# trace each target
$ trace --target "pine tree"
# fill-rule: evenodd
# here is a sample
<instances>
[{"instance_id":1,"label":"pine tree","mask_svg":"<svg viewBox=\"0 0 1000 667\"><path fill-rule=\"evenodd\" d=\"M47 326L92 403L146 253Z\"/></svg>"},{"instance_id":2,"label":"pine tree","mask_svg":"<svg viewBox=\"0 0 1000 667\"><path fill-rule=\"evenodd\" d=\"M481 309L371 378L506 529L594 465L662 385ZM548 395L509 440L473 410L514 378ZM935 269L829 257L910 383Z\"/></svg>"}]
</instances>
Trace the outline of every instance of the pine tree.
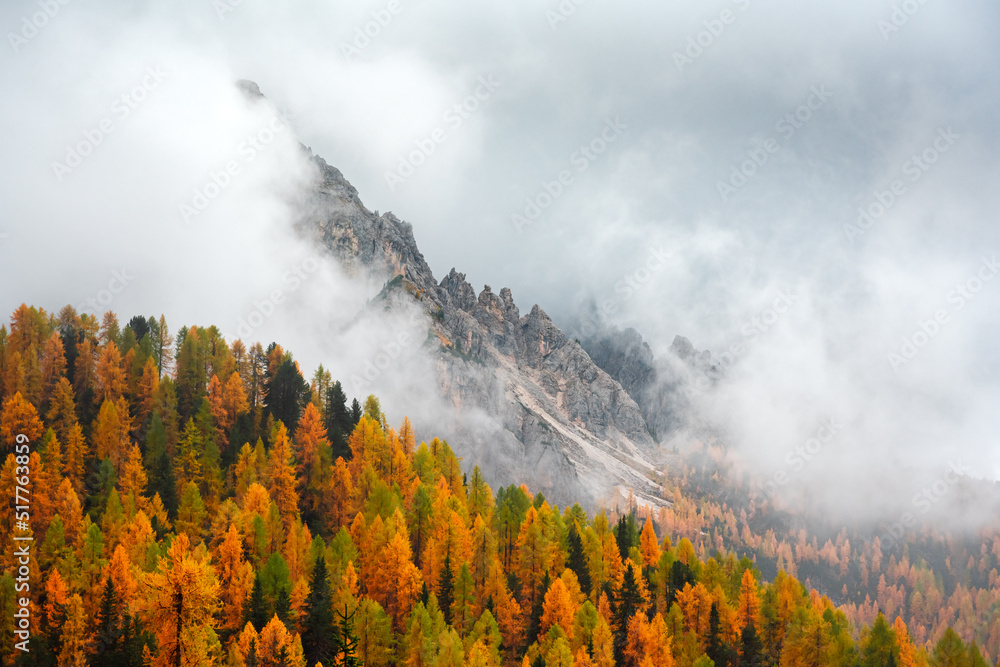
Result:
<instances>
[{"instance_id":1,"label":"pine tree","mask_svg":"<svg viewBox=\"0 0 1000 667\"><path fill-rule=\"evenodd\" d=\"M439 605L444 615L445 623L451 625L451 610L453 602L453 573L451 567L450 553L445 556L444 566L441 571L438 583L438 591L437 596Z\"/></svg>"},{"instance_id":2,"label":"pine tree","mask_svg":"<svg viewBox=\"0 0 1000 667\"><path fill-rule=\"evenodd\" d=\"M621 664L624 657L624 651L628 635L628 625L634 615L639 611L642 600L639 587L635 577L635 572L630 560L624 574L622 586L614 592L612 609L614 625L614 646L616 663Z\"/></svg>"},{"instance_id":3,"label":"pine tree","mask_svg":"<svg viewBox=\"0 0 1000 667\"><path fill-rule=\"evenodd\" d=\"M743 628L740 635L741 653L740 667L761 667L764 665L763 652L763 647L755 628L754 623L747 623Z\"/></svg>"},{"instance_id":4,"label":"pine tree","mask_svg":"<svg viewBox=\"0 0 1000 667\"><path fill-rule=\"evenodd\" d=\"M415 565L418 569L422 567L422 558L424 553L431 521L431 517L433 509L432 503L426 487L422 484L418 484L414 493L411 517L411 533L413 541L413 556Z\"/></svg>"},{"instance_id":5,"label":"pine tree","mask_svg":"<svg viewBox=\"0 0 1000 667\"><path fill-rule=\"evenodd\" d=\"M290 625L291 600L288 585L283 585L278 588L274 606L276 616L287 626Z\"/></svg>"},{"instance_id":6,"label":"pine tree","mask_svg":"<svg viewBox=\"0 0 1000 667\"><path fill-rule=\"evenodd\" d=\"M346 460L350 459L351 453L347 443L348 438L356 422L352 417L351 411L347 406L347 398L340 382L336 381L326 390L325 423L328 439L330 443L332 457L335 461L338 456Z\"/></svg>"},{"instance_id":7,"label":"pine tree","mask_svg":"<svg viewBox=\"0 0 1000 667\"><path fill-rule=\"evenodd\" d=\"M724 648L720 634L720 624L718 604L712 601L710 611L709 630L706 649L705 653L713 662L718 667L727 667L727 663Z\"/></svg>"},{"instance_id":8,"label":"pine tree","mask_svg":"<svg viewBox=\"0 0 1000 667\"><path fill-rule=\"evenodd\" d=\"M566 566L576 574L581 590L585 596L589 596L592 589L592 583L588 566L587 565L583 545L578 526L574 523L570 528L567 538L568 542L569 552Z\"/></svg>"},{"instance_id":9,"label":"pine tree","mask_svg":"<svg viewBox=\"0 0 1000 667\"><path fill-rule=\"evenodd\" d=\"M98 614L94 635L96 639L93 651L89 657L91 667L114 667L121 659L121 648L122 630L120 622L119 603L111 577L107 577Z\"/></svg>"},{"instance_id":10,"label":"pine tree","mask_svg":"<svg viewBox=\"0 0 1000 667\"><path fill-rule=\"evenodd\" d=\"M544 611L544 597L549 588L551 581L549 574L545 572L536 595L532 604L530 615L528 620L527 635L528 641L533 641L537 639L541 633L541 624Z\"/></svg>"},{"instance_id":11,"label":"pine tree","mask_svg":"<svg viewBox=\"0 0 1000 667\"><path fill-rule=\"evenodd\" d=\"M629 557L630 548L638 545L638 533L633 512L621 516L617 525L613 532L617 542L622 562L626 561Z\"/></svg>"},{"instance_id":12,"label":"pine tree","mask_svg":"<svg viewBox=\"0 0 1000 667\"><path fill-rule=\"evenodd\" d=\"M317 662L321 662L325 665L334 665L333 660L340 648L335 628L333 611L331 605L331 593L328 580L325 557L322 553L317 556L310 581L310 591L305 603L306 615L303 624L302 639L304 652L308 666L312 667Z\"/></svg>"},{"instance_id":13,"label":"pine tree","mask_svg":"<svg viewBox=\"0 0 1000 667\"><path fill-rule=\"evenodd\" d=\"M264 595L261 573L257 572L254 577L250 595L245 601L243 615L242 619L244 623L250 623L258 633L263 630L270 617L269 611L267 605Z\"/></svg>"},{"instance_id":14,"label":"pine tree","mask_svg":"<svg viewBox=\"0 0 1000 667\"><path fill-rule=\"evenodd\" d=\"M354 633L353 624L356 611L347 614L345 608L344 612L337 610L336 615L339 619L336 623L335 635L336 643L335 664L341 667L362 667L357 655L358 638Z\"/></svg>"},{"instance_id":15,"label":"pine tree","mask_svg":"<svg viewBox=\"0 0 1000 667\"><path fill-rule=\"evenodd\" d=\"M298 423L304 406L307 402L310 389L300 372L295 362L288 358L281 362L273 375L266 380L264 388L264 404L269 414L287 426L292 426Z\"/></svg>"},{"instance_id":16,"label":"pine tree","mask_svg":"<svg viewBox=\"0 0 1000 667\"><path fill-rule=\"evenodd\" d=\"M245 667L259 667L260 663L257 652L257 639L255 638L251 640L251 641L249 650L245 662Z\"/></svg>"}]
</instances>

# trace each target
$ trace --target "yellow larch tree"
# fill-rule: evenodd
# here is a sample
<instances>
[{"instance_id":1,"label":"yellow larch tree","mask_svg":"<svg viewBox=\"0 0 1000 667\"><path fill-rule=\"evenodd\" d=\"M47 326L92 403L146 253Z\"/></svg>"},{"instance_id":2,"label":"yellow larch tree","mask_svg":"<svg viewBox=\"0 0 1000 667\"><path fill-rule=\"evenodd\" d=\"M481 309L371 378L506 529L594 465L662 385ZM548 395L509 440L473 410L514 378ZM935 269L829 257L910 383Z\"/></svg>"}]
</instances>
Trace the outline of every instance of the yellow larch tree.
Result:
<instances>
[{"instance_id":1,"label":"yellow larch tree","mask_svg":"<svg viewBox=\"0 0 1000 667\"><path fill-rule=\"evenodd\" d=\"M90 640L89 628L91 621L85 610L82 598L79 594L73 594L69 598L66 608L66 619L63 626L62 641L62 646L58 659L58 664L62 667L87 667L88 663L87 656Z\"/></svg>"},{"instance_id":2,"label":"yellow larch tree","mask_svg":"<svg viewBox=\"0 0 1000 667\"><path fill-rule=\"evenodd\" d=\"M602 616L598 621L593 634L593 663L594 667L615 667L613 636L609 625Z\"/></svg>"},{"instance_id":3,"label":"yellow larch tree","mask_svg":"<svg viewBox=\"0 0 1000 667\"><path fill-rule=\"evenodd\" d=\"M134 575L131 561L124 545L118 544L115 548L111 558L105 567L103 575L105 581L109 576L114 583L115 592L121 604L127 609L131 609L138 593L138 584Z\"/></svg>"},{"instance_id":4,"label":"yellow larch tree","mask_svg":"<svg viewBox=\"0 0 1000 667\"><path fill-rule=\"evenodd\" d=\"M144 364L137 388L135 406L136 418L138 423L144 423L151 413L155 405L155 401L159 388L159 371L154 360L151 356Z\"/></svg>"},{"instance_id":5,"label":"yellow larch tree","mask_svg":"<svg viewBox=\"0 0 1000 667\"><path fill-rule=\"evenodd\" d=\"M77 421L75 398L72 386L66 377L60 377L53 389L49 404L48 411L45 416L46 421L64 442L68 440L69 430Z\"/></svg>"},{"instance_id":6,"label":"yellow larch tree","mask_svg":"<svg viewBox=\"0 0 1000 667\"><path fill-rule=\"evenodd\" d=\"M74 489L78 492L83 491L83 486L86 462L90 457L90 452L83 434L82 428L75 420L69 429L66 441L66 448L63 459L63 474L71 483Z\"/></svg>"},{"instance_id":7,"label":"yellow larch tree","mask_svg":"<svg viewBox=\"0 0 1000 667\"><path fill-rule=\"evenodd\" d=\"M42 360L42 388L41 399L43 405L47 404L52 396L56 387L60 380L65 378L66 369L67 365L63 343L58 331L54 331L45 343Z\"/></svg>"},{"instance_id":8,"label":"yellow larch tree","mask_svg":"<svg viewBox=\"0 0 1000 667\"><path fill-rule=\"evenodd\" d=\"M145 578L143 609L146 627L153 631L159 648L154 667L166 667L179 664L212 665L213 645L212 619L219 609L219 584L203 547L192 551L188 536L182 532L173 541L159 565L159 570Z\"/></svg>"},{"instance_id":9,"label":"yellow larch tree","mask_svg":"<svg viewBox=\"0 0 1000 667\"><path fill-rule=\"evenodd\" d=\"M413 564L408 536L400 530L386 546L382 556L379 560L381 571L378 578L378 583L372 597L381 604L383 608L393 621L398 632L403 630L405 620L420 594L423 581L421 574Z\"/></svg>"},{"instance_id":10,"label":"yellow larch tree","mask_svg":"<svg viewBox=\"0 0 1000 667\"><path fill-rule=\"evenodd\" d=\"M64 478L57 491L56 510L63 522L65 539L67 544L75 549L82 545L83 530L82 525L83 520L82 509L79 498L70 481Z\"/></svg>"},{"instance_id":11,"label":"yellow larch tree","mask_svg":"<svg viewBox=\"0 0 1000 667\"><path fill-rule=\"evenodd\" d=\"M893 629L899 649L899 667L916 667L917 663L916 653L916 649L909 635L907 627L901 617L897 616L893 624Z\"/></svg>"},{"instance_id":12,"label":"yellow larch tree","mask_svg":"<svg viewBox=\"0 0 1000 667\"><path fill-rule=\"evenodd\" d=\"M637 613L629 623L627 635L627 642L624 653L626 667L641 667L644 660L648 660L657 667L674 667L676 663L671 651L671 639L665 622L660 614L656 614L652 621L648 621L644 613Z\"/></svg>"},{"instance_id":13,"label":"yellow larch tree","mask_svg":"<svg viewBox=\"0 0 1000 667\"><path fill-rule=\"evenodd\" d=\"M142 460L142 455L138 445L132 443L123 463L118 481L121 499L126 510L126 514L130 519L137 510L145 510L148 506L148 499L145 495L147 483L147 475Z\"/></svg>"},{"instance_id":14,"label":"yellow larch tree","mask_svg":"<svg viewBox=\"0 0 1000 667\"><path fill-rule=\"evenodd\" d=\"M686 583L683 589L677 592L677 602L683 614L686 629L697 634L702 648L704 648L707 641L710 623L712 599L710 593L702 583L698 582L693 587L690 583Z\"/></svg>"},{"instance_id":15,"label":"yellow larch tree","mask_svg":"<svg viewBox=\"0 0 1000 667\"><path fill-rule=\"evenodd\" d=\"M737 625L739 630L745 628L747 624L753 623L756 628L758 618L760 611L760 602L758 594L757 585L751 569L746 569L742 576L737 609Z\"/></svg>"},{"instance_id":16,"label":"yellow larch tree","mask_svg":"<svg viewBox=\"0 0 1000 667\"><path fill-rule=\"evenodd\" d=\"M550 552L544 538L537 512L534 507L529 507L524 520L521 524L517 541L517 555L518 559L516 572L522 583L525 594L525 600L533 604L536 597L541 594L540 587L544 575L548 569Z\"/></svg>"}]
</instances>

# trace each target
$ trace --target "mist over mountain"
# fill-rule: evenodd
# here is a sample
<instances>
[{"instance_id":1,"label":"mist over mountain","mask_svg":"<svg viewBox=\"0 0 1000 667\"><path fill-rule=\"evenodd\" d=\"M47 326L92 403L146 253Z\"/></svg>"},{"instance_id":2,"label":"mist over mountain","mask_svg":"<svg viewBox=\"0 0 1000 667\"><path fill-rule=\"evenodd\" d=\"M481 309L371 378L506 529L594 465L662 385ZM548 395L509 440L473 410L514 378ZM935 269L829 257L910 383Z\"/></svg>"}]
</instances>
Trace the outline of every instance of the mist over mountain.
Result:
<instances>
[{"instance_id":1,"label":"mist over mountain","mask_svg":"<svg viewBox=\"0 0 1000 667\"><path fill-rule=\"evenodd\" d=\"M598 367L576 341L567 339L537 304L522 317L509 288L494 293L488 285L478 294L455 268L438 281L415 243L412 226L389 213L378 214L367 209L343 174L319 157L313 157L320 179L298 228L351 270L381 276L387 283L375 299L387 308L417 308L427 331L412 342L429 355L444 403L454 408L452 445L470 463L479 464L497 486L522 478L560 504L588 498L588 504L632 491L644 502L658 505L658 448L637 404L620 384ZM393 382L394 357L387 349L367 363L361 374L375 390ZM416 414L417 427L431 423L431 415Z\"/></svg>"},{"instance_id":2,"label":"mist over mountain","mask_svg":"<svg viewBox=\"0 0 1000 667\"><path fill-rule=\"evenodd\" d=\"M249 664L250 639L299 635L311 582L305 557L325 561L337 600L358 606L373 667L400 662L422 639L410 629L410 606L436 637L418 653L476 665L638 665L637 638L660 636L656 664L739 664L758 630L768 665L812 664L800 652L826 642L825 665L995 664L1000 654L1000 225L1000 45L995 1L794 3L739 0L617 3L521 0L490 4L395 0L342 3L180 0L166 4L11 0L0 5L3 165L0 169L0 310L13 314L0 335L0 407L7 435L26 423L38 432L30 464L43 498L31 520L40 570L32 569L32 622L46 614L43 636L75 655L38 664L84 664L107 564L126 597L141 589L139 617L167 643L171 626L149 609L170 549L204 561L200 574L237 586L224 609L190 622L189 637L220 663ZM150 334L163 321L176 336L176 368L148 369ZM634 632L617 608L628 571L648 606ZM72 642L52 630L46 597L62 598L56 572L65 580ZM465 586L464 563L476 589L475 618L433 604ZM0 573L0 608L15 609L10 549ZM535 526L545 540L539 567L520 558ZM62 416L49 410L60 374L73 386L61 390ZM759 593L755 624L739 605ZM239 596L247 597L256 626L248 632ZM599 616L610 634L590 650ZM503 634L501 649L489 630L488 609ZM13 620L0 629L0 645L12 643Z\"/></svg>"}]
</instances>

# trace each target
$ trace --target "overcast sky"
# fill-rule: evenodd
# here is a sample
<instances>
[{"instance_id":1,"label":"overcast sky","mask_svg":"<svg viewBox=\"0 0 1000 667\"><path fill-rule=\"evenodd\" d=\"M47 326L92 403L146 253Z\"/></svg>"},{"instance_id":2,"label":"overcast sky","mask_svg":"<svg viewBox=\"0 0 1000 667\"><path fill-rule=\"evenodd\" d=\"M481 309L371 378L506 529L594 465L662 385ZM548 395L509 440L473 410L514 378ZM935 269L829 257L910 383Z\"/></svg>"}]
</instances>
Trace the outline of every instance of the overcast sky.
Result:
<instances>
[{"instance_id":1,"label":"overcast sky","mask_svg":"<svg viewBox=\"0 0 1000 667\"><path fill-rule=\"evenodd\" d=\"M0 124L5 158L0 176L0 310L9 313L23 300L53 310L105 296L121 317L164 312L173 324L216 323L230 333L277 284L291 301L351 316L364 299L324 266L293 291L287 276L313 252L288 238L289 209L309 177L295 149L296 138L343 171L370 209L387 210L412 223L419 246L439 279L454 266L475 286L510 287L523 313L536 302L567 328L589 302L617 326L633 326L661 356L678 333L719 357L740 343L722 387L698 400L762 476L792 470L785 457L831 417L844 425L808 473L878 480L888 463L917 460L943 472L958 457L978 475L1000 479L1000 357L1000 277L991 281L1000 248L999 191L1000 7L986 0L879 2L700 2L516 1L490 4L403 0L360 2L181 1L162 4L96 1L61 4L12 0L0 7L5 43L0 60ZM315 330L273 317L254 333L287 341L309 368L325 360ZM231 82L253 79L282 115L243 103ZM213 171L225 184L201 212L185 216L210 185ZM117 292L115 272L125 270L128 286ZM229 181L219 174L231 163L239 170ZM67 152L89 142L77 163ZM872 216L858 225L859 206Z\"/></svg>"}]
</instances>

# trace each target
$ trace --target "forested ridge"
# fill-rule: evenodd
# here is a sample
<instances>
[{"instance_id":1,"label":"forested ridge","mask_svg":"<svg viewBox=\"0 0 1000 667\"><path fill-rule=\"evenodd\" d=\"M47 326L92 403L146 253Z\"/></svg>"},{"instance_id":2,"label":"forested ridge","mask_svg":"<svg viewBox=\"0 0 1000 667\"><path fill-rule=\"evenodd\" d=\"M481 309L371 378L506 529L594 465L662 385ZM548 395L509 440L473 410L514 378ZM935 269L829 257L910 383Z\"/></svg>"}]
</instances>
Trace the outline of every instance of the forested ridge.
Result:
<instances>
[{"instance_id":1,"label":"forested ridge","mask_svg":"<svg viewBox=\"0 0 1000 667\"><path fill-rule=\"evenodd\" d=\"M912 561L908 550L884 560L877 543L853 551L846 533L820 546L815 535L780 536L761 530L767 514L734 509L708 492L691 495L712 482L696 464L674 475L663 490L673 504L656 512L633 506L590 513L578 505L560 509L523 485L491 489L478 467L467 470L446 441L417 442L409 419L393 428L375 396L350 399L322 365L308 377L282 346L224 340L217 327L182 327L172 336L164 318L134 317L122 326L113 312L99 319L64 308L57 315L22 305L0 331L0 436L4 453L1 488L10 490L29 477L30 527L15 526L14 496L0 518L0 605L5 613L0 642L4 665L153 665L491 667L652 667L724 665L988 666L995 663L1000 644L1000 539L982 543L967 563L944 565L951 582L928 560ZM15 649L16 537L34 537L30 574L30 653ZM839 604L794 577L831 583L819 566L835 568L845 581ZM30 454L16 451L17 435L27 436ZM971 546L933 541L955 553ZM856 597L874 585L877 599Z\"/></svg>"}]
</instances>

